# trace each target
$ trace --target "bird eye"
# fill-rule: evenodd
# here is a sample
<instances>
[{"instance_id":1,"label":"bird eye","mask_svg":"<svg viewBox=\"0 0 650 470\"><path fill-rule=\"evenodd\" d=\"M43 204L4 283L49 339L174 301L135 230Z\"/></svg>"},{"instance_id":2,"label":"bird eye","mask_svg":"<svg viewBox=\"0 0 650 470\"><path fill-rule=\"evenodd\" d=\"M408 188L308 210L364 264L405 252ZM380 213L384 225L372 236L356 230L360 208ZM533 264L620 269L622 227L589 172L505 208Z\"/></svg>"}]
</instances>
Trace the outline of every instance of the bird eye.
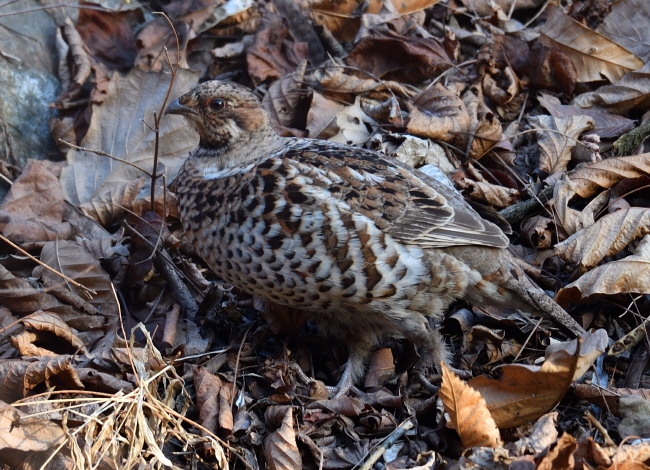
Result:
<instances>
[{"instance_id":1,"label":"bird eye","mask_svg":"<svg viewBox=\"0 0 650 470\"><path fill-rule=\"evenodd\" d=\"M212 99L208 104L208 105L211 109L216 111L221 110L225 108L226 104L225 100L221 99Z\"/></svg>"}]
</instances>

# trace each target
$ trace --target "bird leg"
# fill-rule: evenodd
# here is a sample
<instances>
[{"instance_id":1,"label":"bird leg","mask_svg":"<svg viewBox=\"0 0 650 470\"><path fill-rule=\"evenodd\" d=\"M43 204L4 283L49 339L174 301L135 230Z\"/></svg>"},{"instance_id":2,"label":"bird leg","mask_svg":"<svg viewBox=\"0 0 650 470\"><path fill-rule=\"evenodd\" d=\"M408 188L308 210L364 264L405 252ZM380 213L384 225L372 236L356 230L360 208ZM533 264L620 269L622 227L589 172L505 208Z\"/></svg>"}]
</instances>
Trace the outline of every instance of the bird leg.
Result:
<instances>
[{"instance_id":1,"label":"bird leg","mask_svg":"<svg viewBox=\"0 0 650 470\"><path fill-rule=\"evenodd\" d=\"M333 390L328 387L332 398L337 398L345 395L352 389L359 378L363 376L367 360L372 347L368 342L356 338L353 340L349 339L345 342L348 345L349 357L342 374L336 386Z\"/></svg>"}]
</instances>

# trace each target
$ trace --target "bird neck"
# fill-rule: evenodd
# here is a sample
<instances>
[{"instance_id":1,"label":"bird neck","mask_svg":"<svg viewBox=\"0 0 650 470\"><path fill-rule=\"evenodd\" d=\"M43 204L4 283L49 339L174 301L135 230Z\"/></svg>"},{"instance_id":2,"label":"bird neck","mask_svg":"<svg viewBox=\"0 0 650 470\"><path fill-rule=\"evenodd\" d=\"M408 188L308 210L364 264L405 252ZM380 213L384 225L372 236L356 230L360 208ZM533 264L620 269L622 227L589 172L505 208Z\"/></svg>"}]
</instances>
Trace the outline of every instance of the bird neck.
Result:
<instances>
[{"instance_id":1,"label":"bird neck","mask_svg":"<svg viewBox=\"0 0 650 470\"><path fill-rule=\"evenodd\" d=\"M231 141L227 145L217 146L205 146L200 144L190 155L188 162L198 170L206 174L229 174L238 169L242 169L252 164L256 164L268 158L283 146L286 139L278 135L273 130L269 129L256 133L252 133L235 141Z\"/></svg>"}]
</instances>

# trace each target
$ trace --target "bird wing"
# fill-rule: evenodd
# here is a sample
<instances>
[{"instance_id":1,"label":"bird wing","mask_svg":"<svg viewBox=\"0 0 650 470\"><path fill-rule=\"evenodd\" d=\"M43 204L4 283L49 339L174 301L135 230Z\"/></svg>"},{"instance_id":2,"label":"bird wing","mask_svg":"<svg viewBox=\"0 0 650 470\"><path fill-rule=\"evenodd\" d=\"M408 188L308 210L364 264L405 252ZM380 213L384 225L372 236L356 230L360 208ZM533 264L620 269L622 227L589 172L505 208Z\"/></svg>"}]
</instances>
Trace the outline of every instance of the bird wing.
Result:
<instances>
[{"instance_id":1,"label":"bird wing","mask_svg":"<svg viewBox=\"0 0 650 470\"><path fill-rule=\"evenodd\" d=\"M477 245L495 247L508 247L508 240L500 228L482 218L458 193L416 170L383 158L377 152L322 141L301 139L293 141L283 149L282 156L299 164L302 173L311 180L311 184L327 188L334 197L347 203L352 211L359 212L373 221L381 230L404 243L431 248L438 248L463 245Z\"/></svg>"}]
</instances>

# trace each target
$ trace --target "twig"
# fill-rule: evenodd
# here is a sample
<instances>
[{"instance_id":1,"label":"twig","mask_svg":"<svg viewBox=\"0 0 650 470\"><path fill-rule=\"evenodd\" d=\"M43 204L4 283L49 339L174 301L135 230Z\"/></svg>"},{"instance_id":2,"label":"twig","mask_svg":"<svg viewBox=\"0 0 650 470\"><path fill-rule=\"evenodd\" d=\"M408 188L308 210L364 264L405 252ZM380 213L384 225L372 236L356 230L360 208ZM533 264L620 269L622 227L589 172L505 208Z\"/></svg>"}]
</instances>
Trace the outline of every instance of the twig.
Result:
<instances>
[{"instance_id":1,"label":"twig","mask_svg":"<svg viewBox=\"0 0 650 470\"><path fill-rule=\"evenodd\" d=\"M413 428L414 424L412 419L408 419L401 424L390 434L386 438L365 461L359 468L359 470L370 470L373 466L386 451L391 446L409 430Z\"/></svg>"},{"instance_id":2,"label":"twig","mask_svg":"<svg viewBox=\"0 0 650 470\"><path fill-rule=\"evenodd\" d=\"M1 234L0 235L0 239L8 244L13 248L17 250L24 255L28 257L33 261L47 269L67 281L71 283L75 286L81 289L85 292L97 295L97 292L94 290L86 287L74 280L44 263L39 260L12 242Z\"/></svg>"}]
</instances>

